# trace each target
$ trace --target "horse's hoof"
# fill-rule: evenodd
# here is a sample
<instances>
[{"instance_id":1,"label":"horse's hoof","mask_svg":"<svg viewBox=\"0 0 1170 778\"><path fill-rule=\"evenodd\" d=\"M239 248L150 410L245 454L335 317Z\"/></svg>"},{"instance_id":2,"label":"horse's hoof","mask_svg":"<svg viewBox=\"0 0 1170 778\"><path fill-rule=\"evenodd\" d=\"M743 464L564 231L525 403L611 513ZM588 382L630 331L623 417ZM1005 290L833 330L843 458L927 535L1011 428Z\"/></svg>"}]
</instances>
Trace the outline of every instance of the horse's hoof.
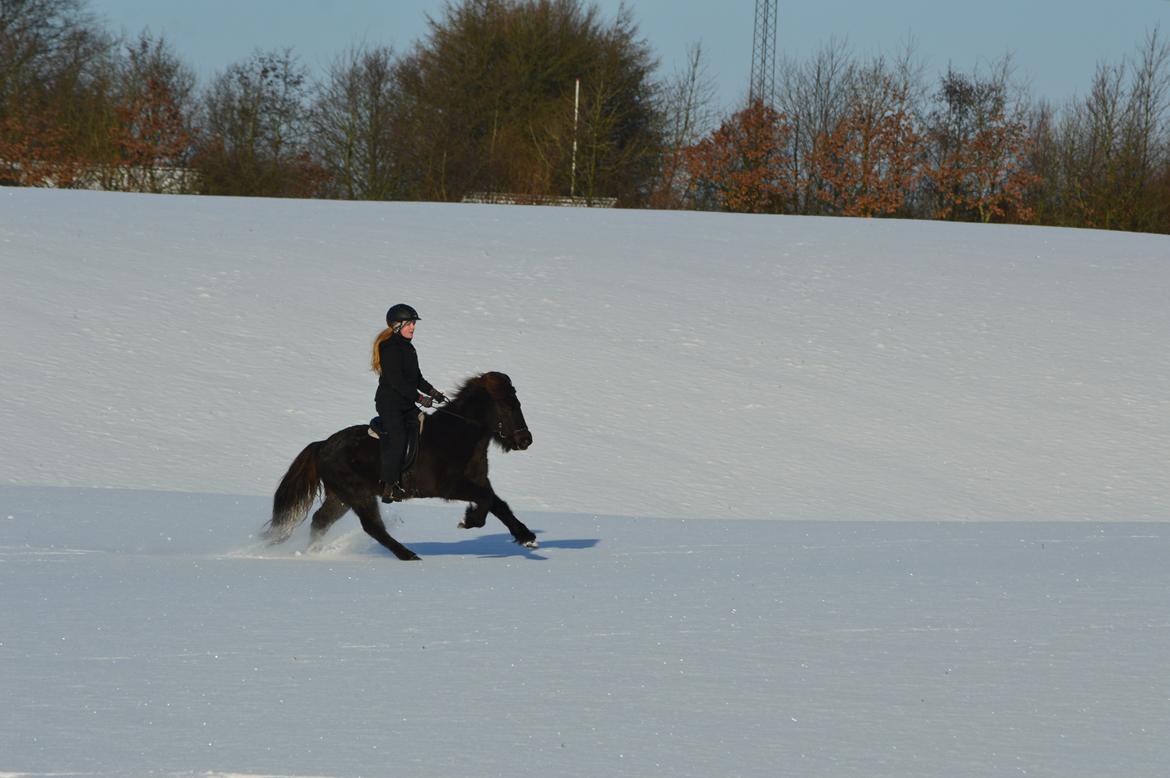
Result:
<instances>
[{"instance_id":1,"label":"horse's hoof","mask_svg":"<svg viewBox=\"0 0 1170 778\"><path fill-rule=\"evenodd\" d=\"M529 549L539 549L539 543L534 539L527 541L523 542L523 546Z\"/></svg>"}]
</instances>

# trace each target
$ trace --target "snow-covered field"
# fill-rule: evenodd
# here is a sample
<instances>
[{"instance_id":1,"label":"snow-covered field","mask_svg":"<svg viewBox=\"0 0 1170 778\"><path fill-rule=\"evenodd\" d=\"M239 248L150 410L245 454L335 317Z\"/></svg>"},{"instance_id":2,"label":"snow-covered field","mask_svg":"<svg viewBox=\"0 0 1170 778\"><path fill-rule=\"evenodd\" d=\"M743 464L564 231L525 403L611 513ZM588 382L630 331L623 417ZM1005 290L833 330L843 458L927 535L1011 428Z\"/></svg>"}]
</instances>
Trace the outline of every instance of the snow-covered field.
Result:
<instances>
[{"instance_id":1,"label":"snow-covered field","mask_svg":"<svg viewBox=\"0 0 1170 778\"><path fill-rule=\"evenodd\" d=\"M1014 227L510 207L241 200L0 189L0 775L340 776L566 775L1165 776L1170 764L1170 237ZM502 526L457 530L461 507L426 501L384 510L393 534L425 559L402 564L343 518L324 553L304 554L306 530L275 549L256 541L276 482L303 444L373 415L368 350L387 305L400 300L422 311L416 342L427 378L445 390L487 368L511 374L536 441L528 452L492 453L493 483L542 543L534 552L512 544Z\"/></svg>"}]
</instances>

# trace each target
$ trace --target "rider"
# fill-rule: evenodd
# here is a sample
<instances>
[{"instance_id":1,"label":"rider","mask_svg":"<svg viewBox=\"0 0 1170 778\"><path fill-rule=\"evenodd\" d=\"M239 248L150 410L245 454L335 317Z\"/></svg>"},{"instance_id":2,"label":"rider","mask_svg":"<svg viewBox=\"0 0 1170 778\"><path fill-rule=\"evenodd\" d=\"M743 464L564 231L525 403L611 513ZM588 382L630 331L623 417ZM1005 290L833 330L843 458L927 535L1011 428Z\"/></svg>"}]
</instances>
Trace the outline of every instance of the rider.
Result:
<instances>
[{"instance_id":1,"label":"rider","mask_svg":"<svg viewBox=\"0 0 1170 778\"><path fill-rule=\"evenodd\" d=\"M408 441L417 441L418 428L416 403L429 408L435 402L444 403L448 399L422 376L412 339L419 316L413 307L402 303L391 306L386 315L387 328L378 335L373 344L371 367L380 376L375 401L382 428L380 435L381 465L380 484L382 502L390 502L407 496L400 482L403 459Z\"/></svg>"}]
</instances>

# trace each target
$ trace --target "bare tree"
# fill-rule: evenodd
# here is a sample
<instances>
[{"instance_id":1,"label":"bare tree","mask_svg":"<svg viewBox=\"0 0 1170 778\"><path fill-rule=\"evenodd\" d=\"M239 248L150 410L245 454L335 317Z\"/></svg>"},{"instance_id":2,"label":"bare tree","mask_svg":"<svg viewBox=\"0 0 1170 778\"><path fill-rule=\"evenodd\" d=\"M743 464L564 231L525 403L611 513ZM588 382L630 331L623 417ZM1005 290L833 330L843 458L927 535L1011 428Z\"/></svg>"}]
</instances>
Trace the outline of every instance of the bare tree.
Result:
<instances>
[{"instance_id":1,"label":"bare tree","mask_svg":"<svg viewBox=\"0 0 1170 778\"><path fill-rule=\"evenodd\" d=\"M1133 66L1120 133L1119 166L1119 184L1124 195L1122 207L1124 228L1136 230L1155 229L1170 209L1170 205L1151 195L1156 176L1168 163L1170 115L1170 46L1155 28L1147 37Z\"/></svg>"},{"instance_id":2,"label":"bare tree","mask_svg":"<svg viewBox=\"0 0 1170 778\"><path fill-rule=\"evenodd\" d=\"M1051 140L1059 159L1056 188L1061 222L1110 229L1154 230L1170 216L1170 206L1160 194L1159 183L1170 162L1170 47L1154 29L1140 49L1136 61L1124 60L1118 64L1099 63L1087 96L1071 102Z\"/></svg>"},{"instance_id":3,"label":"bare tree","mask_svg":"<svg viewBox=\"0 0 1170 778\"><path fill-rule=\"evenodd\" d=\"M658 95L659 105L658 110L664 123L664 142L659 180L651 199L651 206L659 208L676 208L684 205L687 188L684 160L684 150L695 144L717 126L716 93L715 83L709 74L700 42L688 46L686 63L660 85Z\"/></svg>"},{"instance_id":4,"label":"bare tree","mask_svg":"<svg viewBox=\"0 0 1170 778\"><path fill-rule=\"evenodd\" d=\"M50 81L64 61L70 59L69 50L77 46L78 41L94 35L93 20L85 11L85 0L0 0L0 101L0 108L16 93L35 84Z\"/></svg>"},{"instance_id":5,"label":"bare tree","mask_svg":"<svg viewBox=\"0 0 1170 778\"><path fill-rule=\"evenodd\" d=\"M354 48L333 63L325 81L317 85L310 116L313 151L330 177L332 195L347 199L383 200L407 196L401 156L408 152L397 140L396 123L401 112L394 52L388 47Z\"/></svg>"},{"instance_id":6,"label":"bare tree","mask_svg":"<svg viewBox=\"0 0 1170 778\"><path fill-rule=\"evenodd\" d=\"M258 52L245 61L231 66L214 80L204 99L201 133L193 164L200 171L206 193L254 196L310 196L318 191L324 174L312 163L307 146L307 74L291 50Z\"/></svg>"},{"instance_id":7,"label":"bare tree","mask_svg":"<svg viewBox=\"0 0 1170 778\"><path fill-rule=\"evenodd\" d=\"M1063 223L1067 215L1062 203L1064 180L1062 161L1064 156L1060 147L1061 139L1059 112L1050 102L1040 99L1030 106L1026 122L1029 135L1027 146L1027 168L1034 177L1034 182L1027 195L1028 205L1033 214L1034 221L1039 224L1058 225Z\"/></svg>"},{"instance_id":8,"label":"bare tree","mask_svg":"<svg viewBox=\"0 0 1170 778\"><path fill-rule=\"evenodd\" d=\"M1088 226L1113 227L1118 213L1113 205L1117 188L1116 175L1117 171L1116 158L1120 140L1124 101L1125 67L1101 63L1097 67L1088 96L1069 107L1062 125L1066 152L1064 159L1067 179L1067 197L1080 222Z\"/></svg>"},{"instance_id":9,"label":"bare tree","mask_svg":"<svg viewBox=\"0 0 1170 778\"><path fill-rule=\"evenodd\" d=\"M797 182L795 209L802 213L819 213L823 207L823 200L819 195L825 184L812 163L820 152L820 145L835 128L846 111L849 94L849 83L853 76L852 54L846 39L833 37L808 61L802 64L787 60L782 62L778 98L778 109L792 125L791 146L788 155L792 168L791 179Z\"/></svg>"}]
</instances>

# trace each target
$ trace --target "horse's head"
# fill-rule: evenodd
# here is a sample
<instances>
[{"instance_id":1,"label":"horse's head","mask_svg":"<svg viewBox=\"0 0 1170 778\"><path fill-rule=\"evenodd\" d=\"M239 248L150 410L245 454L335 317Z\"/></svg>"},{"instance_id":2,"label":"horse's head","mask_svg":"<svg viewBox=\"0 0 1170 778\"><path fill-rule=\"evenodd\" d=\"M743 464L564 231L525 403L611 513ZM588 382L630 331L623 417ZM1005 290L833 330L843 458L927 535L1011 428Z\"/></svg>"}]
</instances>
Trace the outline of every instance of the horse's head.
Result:
<instances>
[{"instance_id":1,"label":"horse's head","mask_svg":"<svg viewBox=\"0 0 1170 778\"><path fill-rule=\"evenodd\" d=\"M498 372L487 372L480 377L484 388L491 399L493 408L490 423L494 440L507 451L525 450L532 444L533 438L527 426L515 388L508 375Z\"/></svg>"}]
</instances>

